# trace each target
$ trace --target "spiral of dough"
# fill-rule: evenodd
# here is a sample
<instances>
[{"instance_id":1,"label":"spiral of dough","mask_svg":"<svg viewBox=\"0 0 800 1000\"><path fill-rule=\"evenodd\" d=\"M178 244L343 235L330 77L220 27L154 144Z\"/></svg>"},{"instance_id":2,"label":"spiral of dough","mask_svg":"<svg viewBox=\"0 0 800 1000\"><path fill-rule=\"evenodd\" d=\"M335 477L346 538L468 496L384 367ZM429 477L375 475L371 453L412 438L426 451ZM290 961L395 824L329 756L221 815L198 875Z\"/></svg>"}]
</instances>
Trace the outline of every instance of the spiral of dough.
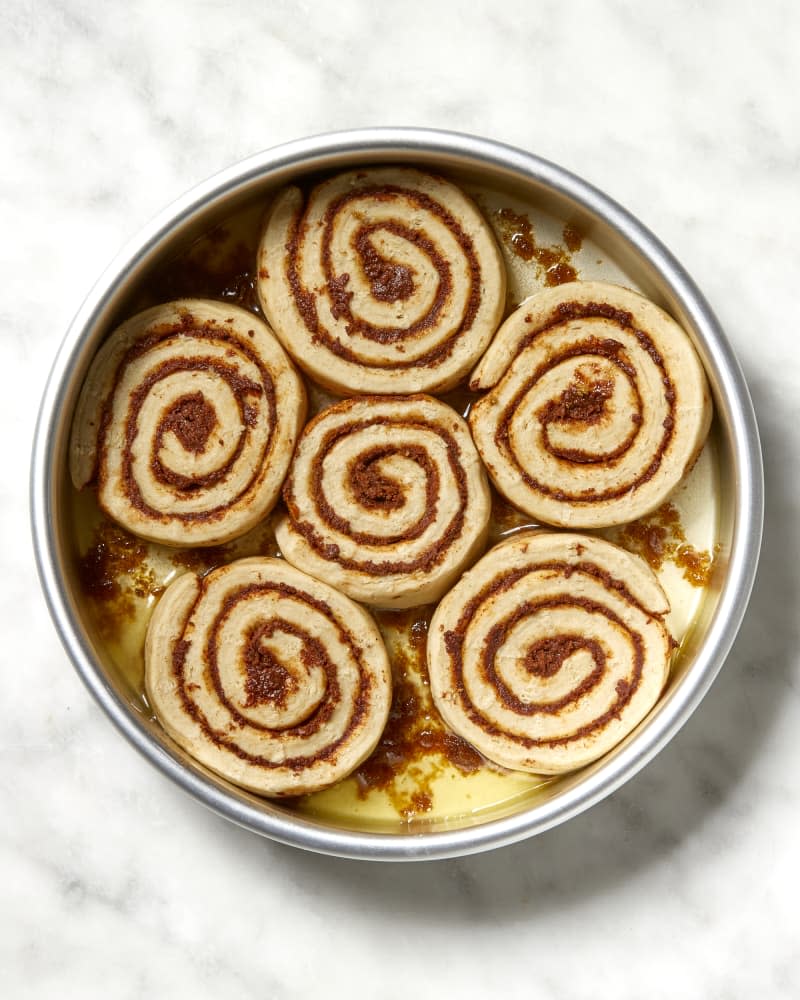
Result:
<instances>
[{"instance_id":1,"label":"spiral of dough","mask_svg":"<svg viewBox=\"0 0 800 1000\"><path fill-rule=\"evenodd\" d=\"M470 379L473 390L489 390L471 409L469 420L474 440L497 489L514 505L543 523L566 527L602 527L630 521L654 510L687 473L705 441L711 420L711 399L703 368L687 335L673 319L643 296L616 285L598 282L575 282L547 290L528 299L507 319Z\"/></svg>"},{"instance_id":2,"label":"spiral of dough","mask_svg":"<svg viewBox=\"0 0 800 1000\"><path fill-rule=\"evenodd\" d=\"M73 483L79 489L96 480L99 505L116 521L143 538L175 546L201 546L221 543L245 533L269 513L277 498L307 411L303 383L265 322L243 309L210 301L185 299L150 308L123 323L98 351L82 389L73 424L70 464Z\"/></svg>"},{"instance_id":3,"label":"spiral of dough","mask_svg":"<svg viewBox=\"0 0 800 1000\"><path fill-rule=\"evenodd\" d=\"M146 691L162 727L194 758L239 786L269 796L299 795L325 788L348 775L372 752L386 723L391 701L391 673L386 651L375 622L361 607L326 585L275 558L247 558L216 569L201 579L190 573L177 578L165 591L152 616L145 643Z\"/></svg>"},{"instance_id":4,"label":"spiral of dough","mask_svg":"<svg viewBox=\"0 0 800 1000\"><path fill-rule=\"evenodd\" d=\"M469 371L486 348L501 319L505 303L506 272L493 233L473 202L455 185L441 177L407 168L381 167L343 173L316 186L305 201L301 189L291 186L278 194L269 213L258 253L258 294L265 313L289 354L318 382L338 394L439 392L454 387Z\"/></svg>"},{"instance_id":5,"label":"spiral of dough","mask_svg":"<svg viewBox=\"0 0 800 1000\"><path fill-rule=\"evenodd\" d=\"M512 769L542 773L558 773L581 767L605 754L635 728L654 705L666 681L673 643L662 619L670 607L663 591L645 561L606 541L576 534L528 531L500 543L482 558L441 601L429 628L428 663L433 700L447 724L491 760Z\"/></svg>"},{"instance_id":6,"label":"spiral of dough","mask_svg":"<svg viewBox=\"0 0 800 1000\"><path fill-rule=\"evenodd\" d=\"M308 423L301 437L283 491L287 512L276 524L276 537L284 557L298 567L342 590L354 599L385 608L403 608L436 600L482 550L488 528L490 501L487 479L464 420L446 404L422 394L405 397L363 397L337 402Z\"/></svg>"}]
</instances>

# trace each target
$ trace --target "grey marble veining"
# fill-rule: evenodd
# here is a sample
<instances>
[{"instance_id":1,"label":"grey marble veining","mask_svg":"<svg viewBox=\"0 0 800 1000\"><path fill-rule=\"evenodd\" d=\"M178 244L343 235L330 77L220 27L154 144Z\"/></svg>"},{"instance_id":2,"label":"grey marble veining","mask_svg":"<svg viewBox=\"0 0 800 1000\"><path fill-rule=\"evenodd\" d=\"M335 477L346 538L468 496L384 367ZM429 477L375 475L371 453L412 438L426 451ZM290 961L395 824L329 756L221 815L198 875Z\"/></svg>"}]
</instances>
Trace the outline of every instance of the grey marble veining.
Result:
<instances>
[{"instance_id":1,"label":"grey marble veining","mask_svg":"<svg viewBox=\"0 0 800 1000\"><path fill-rule=\"evenodd\" d=\"M752 996L790 1000L800 995L800 936L797 931L800 732L800 512L796 473L800 441L800 356L795 300L800 260L800 120L798 116L800 12L795 4L578 2L574 4L407 2L169 4L136 0L127 5L7 0L0 14L0 328L5 385L0 395L2 574L0 592L4 650L0 697L5 717L0 746L0 957L4 996L133 998L142 996L341 997L475 996L719 1000ZM670 747L613 798L559 829L512 848L464 860L416 866L370 865L308 855L254 837L202 810L141 761L100 714L68 665L40 598L27 533L27 465L37 402L55 346L82 297L123 241L184 189L249 152L302 135L374 123L432 125L481 133L525 147L577 171L621 201L662 237L692 273L715 307L746 370L763 434L768 493L763 562L752 605L729 662L705 702Z\"/></svg>"}]
</instances>

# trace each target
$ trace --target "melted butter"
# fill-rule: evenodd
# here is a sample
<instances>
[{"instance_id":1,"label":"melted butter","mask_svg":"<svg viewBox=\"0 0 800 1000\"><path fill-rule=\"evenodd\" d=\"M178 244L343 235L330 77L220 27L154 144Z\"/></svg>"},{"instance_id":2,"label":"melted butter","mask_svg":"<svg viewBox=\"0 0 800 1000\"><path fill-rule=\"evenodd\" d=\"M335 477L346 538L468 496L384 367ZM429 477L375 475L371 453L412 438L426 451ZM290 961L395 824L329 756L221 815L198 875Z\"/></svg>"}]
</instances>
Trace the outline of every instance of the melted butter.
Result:
<instances>
[{"instance_id":1,"label":"melted butter","mask_svg":"<svg viewBox=\"0 0 800 1000\"><path fill-rule=\"evenodd\" d=\"M689 474L669 497L668 504L674 510L676 522L674 533L679 546L687 545L711 562L717 545L719 481L717 446L712 433ZM669 598L671 609L665 621L673 637L680 643L687 634L701 607L706 591L681 563L678 548L673 557L666 556L661 560L647 559ZM603 536L637 554L643 555L641 546L624 525L600 532Z\"/></svg>"},{"instance_id":2,"label":"melted butter","mask_svg":"<svg viewBox=\"0 0 800 1000\"><path fill-rule=\"evenodd\" d=\"M391 795L382 790L373 791L366 799L360 795L357 783L350 777L331 788L299 800L296 807L300 812L320 820L345 825L352 825L354 821L367 828L392 828L405 832L419 831L429 825L451 822L457 825L466 817L479 817L501 807L507 808L520 799L528 801L546 789L553 779L516 772L493 771L485 768L471 775L464 775L452 768L438 763L431 757L412 772L407 772L398 778L395 793ZM413 804L420 783L429 789L433 804L430 809L425 806L417 811L398 814L395 797L397 791Z\"/></svg>"},{"instance_id":3,"label":"melted butter","mask_svg":"<svg viewBox=\"0 0 800 1000\"><path fill-rule=\"evenodd\" d=\"M262 555L280 557L270 521L257 526L244 536L226 545L207 548L176 549L155 543L144 542L110 521L99 508L93 490L71 491L71 517L78 554L76 575L85 600L92 632L127 689L137 711L155 719L144 690L144 645L147 628L154 606L166 587L183 572L192 571L202 575L214 567L245 556Z\"/></svg>"},{"instance_id":4,"label":"melted butter","mask_svg":"<svg viewBox=\"0 0 800 1000\"><path fill-rule=\"evenodd\" d=\"M72 495L70 515L80 561L89 559L89 572L97 570L100 579L82 587L90 628L109 665L123 683L133 709L153 718L144 691L144 639L151 612L161 592L177 575L190 570L201 573L236 558L257 554L280 556L269 521L233 543L211 549L177 550L136 540L105 520L90 489ZM508 810L520 799L530 801L558 787L559 779L502 770L481 758L467 769L457 755L424 749L400 756L387 780L368 780L369 764L336 786L286 805L323 821L357 827L409 831L435 823L460 823L467 817ZM567 270L548 271L547 263L573 268L579 278L612 281L637 289L636 283L570 222L497 190L463 185L476 199L496 234L508 272L508 312L533 293L570 275ZM129 312L179 296L216 297L259 312L251 269L263 204L244 210L196 241L133 295ZM713 433L687 478L670 497L687 544L700 555L714 553L718 527L718 455ZM418 625L430 609L401 617L376 615L396 672L406 690L415 692L420 706L417 732L444 729L431 702L423 656L419 657ZM680 645L696 619L706 593L675 559L653 567L671 602L667 625ZM495 494L488 545L536 525ZM465 416L475 396L464 389L441 397ZM327 405L333 397L309 384L310 415ZM544 248L554 256L527 254L526 245L508 235L510 222L538 249ZM617 527L597 533L636 552L636 543ZM105 564L98 544L119 548ZM388 753L386 744L379 744L375 756ZM673 669L675 673L682 654L679 647ZM103 569L112 575L103 584Z\"/></svg>"},{"instance_id":5,"label":"melted butter","mask_svg":"<svg viewBox=\"0 0 800 1000\"><path fill-rule=\"evenodd\" d=\"M385 827L401 823L411 831L432 823L479 813L523 796L529 796L552 780L505 770L490 763L464 741L448 731L438 716L430 693L424 652L427 627L432 607L401 613L375 613L390 656L395 681L394 704L388 726L374 754L351 776L329 789L296 801L298 810L318 818L340 823L359 819L371 826Z\"/></svg>"},{"instance_id":6,"label":"melted butter","mask_svg":"<svg viewBox=\"0 0 800 1000\"><path fill-rule=\"evenodd\" d=\"M530 802L550 791L560 778L507 771L485 762L475 772L466 774L436 754L409 762L388 788L375 788L365 798L354 776L327 790L297 801L297 809L321 820L339 823L360 821L369 826L384 827L401 822L406 829L414 830L434 822L453 821L511 807L520 798ZM716 446L712 436L707 443L690 473L669 498L687 542L699 551L713 552L717 533L718 505L718 470ZM672 665L672 674L679 673L683 644L701 608L706 591L686 578L680 566L668 560L653 568L670 601L670 612L664 619L679 647ZM489 546L520 531L541 527L511 506L494 492ZM427 679L423 664L408 656L409 632L382 628L393 663L400 657L412 664L404 672L411 673L419 691L426 693ZM624 537L624 527L593 532L637 553L637 546ZM414 795L421 789L430 796L430 804L424 800L414 809Z\"/></svg>"}]
</instances>

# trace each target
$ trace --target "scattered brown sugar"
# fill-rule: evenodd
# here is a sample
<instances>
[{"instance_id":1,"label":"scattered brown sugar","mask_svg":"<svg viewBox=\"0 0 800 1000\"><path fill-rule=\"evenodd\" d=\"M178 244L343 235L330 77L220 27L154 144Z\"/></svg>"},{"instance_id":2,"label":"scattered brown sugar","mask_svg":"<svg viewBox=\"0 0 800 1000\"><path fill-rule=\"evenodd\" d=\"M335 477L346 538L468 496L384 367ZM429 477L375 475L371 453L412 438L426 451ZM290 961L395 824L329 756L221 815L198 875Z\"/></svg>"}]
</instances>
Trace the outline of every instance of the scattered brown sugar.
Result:
<instances>
[{"instance_id":1,"label":"scattered brown sugar","mask_svg":"<svg viewBox=\"0 0 800 1000\"><path fill-rule=\"evenodd\" d=\"M684 578L695 587L708 586L714 566L714 560L718 547L712 552L696 549L687 541L678 510L668 501L652 513L623 527L617 540L627 549L643 557L653 570L660 570L667 560L675 564L683 573Z\"/></svg>"},{"instance_id":2,"label":"scattered brown sugar","mask_svg":"<svg viewBox=\"0 0 800 1000\"><path fill-rule=\"evenodd\" d=\"M574 253L578 252L581 248L583 240L583 234L573 223L567 223L564 227L562 235L565 244L570 252Z\"/></svg>"},{"instance_id":3,"label":"scattered brown sugar","mask_svg":"<svg viewBox=\"0 0 800 1000\"><path fill-rule=\"evenodd\" d=\"M92 602L95 622L101 636L108 641L117 638L126 624L134 620L136 613L136 598L144 599L162 592L146 560L148 549L146 543L109 521L104 519L97 525L89 548L77 560L77 575L81 590Z\"/></svg>"},{"instance_id":4,"label":"scattered brown sugar","mask_svg":"<svg viewBox=\"0 0 800 1000\"><path fill-rule=\"evenodd\" d=\"M95 527L91 542L85 552L77 558L77 576L82 593L92 601L99 630L103 637L110 640L118 639L129 622L136 617L136 602L160 596L164 589L148 561L150 545L104 517ZM177 568L184 568L202 576L216 567L246 556L260 555L276 557L279 553L271 523L267 521L236 541L226 545L169 550L169 561Z\"/></svg>"},{"instance_id":5,"label":"scattered brown sugar","mask_svg":"<svg viewBox=\"0 0 800 1000\"><path fill-rule=\"evenodd\" d=\"M674 558L675 565L683 570L683 577L696 587L703 587L707 586L711 578L714 562L714 557L720 546L715 547L714 554L707 551L699 551L689 544L680 546Z\"/></svg>"},{"instance_id":6,"label":"scattered brown sugar","mask_svg":"<svg viewBox=\"0 0 800 1000\"><path fill-rule=\"evenodd\" d=\"M545 279L545 283L549 286L555 286L571 282L576 281L578 277L576 269L572 265L561 261L559 261L546 268Z\"/></svg>"},{"instance_id":7,"label":"scattered brown sugar","mask_svg":"<svg viewBox=\"0 0 800 1000\"><path fill-rule=\"evenodd\" d=\"M542 246L537 243L533 227L528 217L509 208L503 208L496 212L504 242L514 254L522 260L535 262L546 285L555 286L574 281L578 279L577 271L571 262L572 249L567 237L578 250L583 239L574 227L565 227L564 234L565 246Z\"/></svg>"},{"instance_id":8,"label":"scattered brown sugar","mask_svg":"<svg viewBox=\"0 0 800 1000\"><path fill-rule=\"evenodd\" d=\"M432 782L442 773L445 765L450 764L465 774L473 773L485 765L485 759L465 741L447 729L436 711L429 688L426 659L427 633L433 608L414 608L407 612L376 612L376 619L387 641L393 671L393 702L388 722L376 750L355 772L359 797L364 798L376 788L386 793L396 811L407 821L431 811L433 804ZM432 769L428 763L433 756L439 759Z\"/></svg>"},{"instance_id":9,"label":"scattered brown sugar","mask_svg":"<svg viewBox=\"0 0 800 1000\"><path fill-rule=\"evenodd\" d=\"M129 590L137 597L148 597L155 589L155 577L146 562L147 546L143 541L108 520L104 520L96 527L92 542L87 550L78 560L78 576L83 594L100 601L116 601L124 591L121 581L125 581Z\"/></svg>"}]
</instances>

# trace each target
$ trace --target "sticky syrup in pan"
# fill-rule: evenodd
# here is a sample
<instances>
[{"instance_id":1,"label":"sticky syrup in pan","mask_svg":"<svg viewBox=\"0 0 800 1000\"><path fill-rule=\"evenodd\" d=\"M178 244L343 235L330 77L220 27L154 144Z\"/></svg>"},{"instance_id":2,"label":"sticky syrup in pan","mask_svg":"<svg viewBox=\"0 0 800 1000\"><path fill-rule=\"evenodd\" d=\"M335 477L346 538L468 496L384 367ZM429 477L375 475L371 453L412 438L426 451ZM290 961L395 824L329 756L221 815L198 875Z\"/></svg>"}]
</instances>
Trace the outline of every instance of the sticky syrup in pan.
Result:
<instances>
[{"instance_id":1,"label":"sticky syrup in pan","mask_svg":"<svg viewBox=\"0 0 800 1000\"><path fill-rule=\"evenodd\" d=\"M348 778L330 789L289 802L285 807L344 825L405 830L511 806L516 800L544 794L556 779L505 771L491 763L442 724L431 699L425 659L425 643L432 606L404 611L374 613L390 654L395 685L390 720L375 752ZM177 550L143 542L105 519L90 490L72 494L72 519L76 544L74 571L87 606L90 627L123 682L132 705L145 716L153 717L144 692L143 643L150 612L165 587L182 571L202 573L237 558L256 554L280 556L269 520L232 544L210 548ZM717 459L713 433L688 477L660 510L638 522L599 533L644 557L656 572L673 606L666 623L679 644L688 634L713 576L717 555ZM508 311L539 288L582 278L634 284L571 220L560 220L497 191L464 185L477 201L496 233L508 269ZM182 296L209 297L235 303L260 315L253 268L262 205L243 211L205 234L143 285L132 298L127 315L153 304ZM489 544L535 525L494 493ZM475 396L464 388L441 397L465 416ZM312 413L326 405L331 397L309 384Z\"/></svg>"}]
</instances>

